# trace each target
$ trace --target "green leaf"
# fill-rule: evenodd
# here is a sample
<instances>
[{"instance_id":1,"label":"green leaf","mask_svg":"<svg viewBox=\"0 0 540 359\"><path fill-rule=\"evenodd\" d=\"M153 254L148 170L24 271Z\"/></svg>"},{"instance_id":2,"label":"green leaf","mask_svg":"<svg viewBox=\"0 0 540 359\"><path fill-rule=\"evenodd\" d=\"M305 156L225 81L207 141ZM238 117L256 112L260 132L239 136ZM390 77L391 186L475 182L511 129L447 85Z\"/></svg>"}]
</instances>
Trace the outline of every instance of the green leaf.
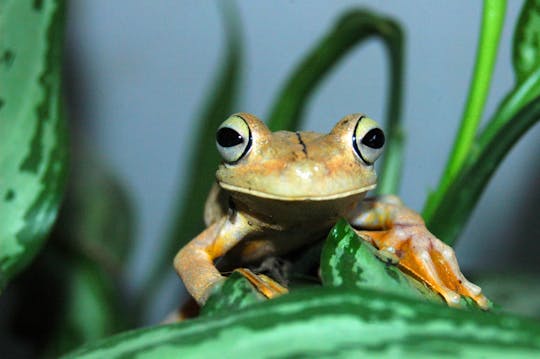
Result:
<instances>
[{"instance_id":1,"label":"green leaf","mask_svg":"<svg viewBox=\"0 0 540 359\"><path fill-rule=\"evenodd\" d=\"M475 66L464 111L456 137L445 168L436 190L429 194L423 210L423 216L426 222L430 222L441 203L449 199L443 196L450 185L460 173L465 165L470 152L475 143L478 126L481 120L484 107L489 91L501 33L503 27L506 8L506 0L484 0L481 31L477 49Z\"/></svg>"},{"instance_id":2,"label":"green leaf","mask_svg":"<svg viewBox=\"0 0 540 359\"><path fill-rule=\"evenodd\" d=\"M49 342L49 354L54 357L81 344L97 340L127 328L135 322L133 314L129 320L128 309L132 309L126 303L126 294L121 285L128 262L128 256L134 244L133 217L131 203L123 187L107 168L83 148L79 147L74 155L70 185L66 194L66 199L60 213L58 224L54 229L50 249L57 252L63 267L65 292L65 298L60 309L62 314L60 325L54 329L55 336ZM57 267L61 265L52 263Z\"/></svg>"},{"instance_id":3,"label":"green leaf","mask_svg":"<svg viewBox=\"0 0 540 359\"><path fill-rule=\"evenodd\" d=\"M426 299L441 303L443 299L428 288L422 283L403 273L396 265L383 261L378 255L378 250L365 240L358 236L344 219L340 219L330 232L323 248L321 256L321 276L323 285L327 286L353 288L371 288L394 293L420 299Z\"/></svg>"},{"instance_id":4,"label":"green leaf","mask_svg":"<svg viewBox=\"0 0 540 359\"><path fill-rule=\"evenodd\" d=\"M526 0L520 14L518 22L514 33L513 48L513 55L512 59L515 72L518 83L522 83L532 72L539 68L540 64L540 0Z\"/></svg>"},{"instance_id":5,"label":"green leaf","mask_svg":"<svg viewBox=\"0 0 540 359\"><path fill-rule=\"evenodd\" d=\"M0 249L0 291L5 286L8 280L25 267L39 250L56 217L64 187L67 159L67 136L61 100L61 67L64 19L64 1L39 1L7 0L2 3L0 21L2 40L0 46L0 134Z\"/></svg>"},{"instance_id":6,"label":"green leaf","mask_svg":"<svg viewBox=\"0 0 540 359\"><path fill-rule=\"evenodd\" d=\"M266 300L266 298L261 294L251 285L247 279L237 272L233 272L222 285L214 289L212 294L201 309L200 316L212 315L223 312L229 312L246 307L254 303Z\"/></svg>"},{"instance_id":7,"label":"green leaf","mask_svg":"<svg viewBox=\"0 0 540 359\"><path fill-rule=\"evenodd\" d=\"M540 326L539 322L506 315L496 315L455 309L369 289L315 288L285 295L270 301L255 304L243 310L174 324L127 332L84 347L64 358L107 358L130 357L144 358L169 357L198 357L202 358L221 357L247 358L255 356L259 358L324 357L367 357L388 358L403 357L426 358L462 358L475 357L506 358L511 357L536 358L540 349Z\"/></svg>"},{"instance_id":8,"label":"green leaf","mask_svg":"<svg viewBox=\"0 0 540 359\"><path fill-rule=\"evenodd\" d=\"M198 117L198 129L195 138L193 151L187 166L187 182L178 191L175 207L172 216L171 226L165 238L159 253L143 286L143 296L140 301L139 305L143 311L149 299L167 276L166 274L171 271L173 258L178 250L192 239L204 228L203 217L204 202L212 185L215 181L215 173L219 160L218 152L215 147L215 132L218 126L233 112L239 87L242 61L241 24L236 7L232 7L233 2L220 3L224 20L226 38L224 59L216 80L212 82L211 87L212 92Z\"/></svg>"},{"instance_id":9,"label":"green leaf","mask_svg":"<svg viewBox=\"0 0 540 359\"><path fill-rule=\"evenodd\" d=\"M35 356L52 358L81 345L127 329L137 316L128 314L130 308L123 283L129 251L133 242L131 209L129 200L116 179L88 153L82 151L81 146L74 146L69 185L57 220L50 235L50 239L30 266L10 284L5 294L17 293L16 306L10 311L16 326L24 325L26 329L20 340L28 347L35 347ZM40 296L44 293L48 294L36 306L36 295Z\"/></svg>"},{"instance_id":10,"label":"green leaf","mask_svg":"<svg viewBox=\"0 0 540 359\"><path fill-rule=\"evenodd\" d=\"M117 283L107 272L85 257L67 257L64 253L59 256L62 260L62 265L65 269L63 277L66 294L62 299L62 312L60 322L53 328L54 332L46 350L47 357L56 357L83 344L93 342L119 332L124 329L128 328L124 299L119 293Z\"/></svg>"},{"instance_id":11,"label":"green leaf","mask_svg":"<svg viewBox=\"0 0 540 359\"><path fill-rule=\"evenodd\" d=\"M387 138L386 152L381 172L381 181L379 185L379 193L396 193L400 179L402 158L403 132L400 125L403 83L403 66L405 57L403 52L403 33L399 24L392 19L363 10L351 10L339 18L334 26L308 54L300 63L286 82L276 99L268 117L268 125L271 130L295 130L299 128L309 99L326 75L356 46L371 38L376 37L382 41L388 52L390 74L389 79L389 92L387 110L386 132Z\"/></svg>"},{"instance_id":12,"label":"green leaf","mask_svg":"<svg viewBox=\"0 0 540 359\"><path fill-rule=\"evenodd\" d=\"M463 229L470 215L489 180L512 147L523 135L530 128L540 119L540 96L524 108L509 121L507 121L495 131L490 134L489 141L480 141L471 154L464 169L445 192L444 196L447 200L442 201L428 224L428 228L437 236L449 244L453 244Z\"/></svg>"},{"instance_id":13,"label":"green leaf","mask_svg":"<svg viewBox=\"0 0 540 359\"><path fill-rule=\"evenodd\" d=\"M87 258L108 272L110 276L119 278L127 263L129 255L134 244L134 215L131 201L128 195L116 177L85 148L77 148L73 156L70 183L59 219L60 226L55 228L58 239L62 241L61 245L68 248L72 252ZM58 244L58 240L53 243Z\"/></svg>"},{"instance_id":14,"label":"green leaf","mask_svg":"<svg viewBox=\"0 0 540 359\"><path fill-rule=\"evenodd\" d=\"M454 244L465 225L489 180L513 145L537 120L535 100L540 96L540 66L529 67L527 74L503 100L492 118L477 137L466 161L460 171L453 180L430 195L424 209L423 214L427 227L449 245ZM533 4L525 3L514 40L519 41L519 34L526 26L532 26L528 22L526 12L533 11ZM516 42L513 49L520 47ZM529 110L525 110L526 105Z\"/></svg>"}]
</instances>

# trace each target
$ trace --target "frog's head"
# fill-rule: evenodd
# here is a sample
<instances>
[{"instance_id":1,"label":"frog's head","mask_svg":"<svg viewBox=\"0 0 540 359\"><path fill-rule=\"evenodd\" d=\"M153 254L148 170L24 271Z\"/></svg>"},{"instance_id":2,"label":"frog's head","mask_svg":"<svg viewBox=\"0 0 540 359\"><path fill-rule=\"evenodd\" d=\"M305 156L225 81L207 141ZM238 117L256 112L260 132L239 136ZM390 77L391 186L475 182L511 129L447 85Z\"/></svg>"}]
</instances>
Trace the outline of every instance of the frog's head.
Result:
<instances>
[{"instance_id":1,"label":"frog's head","mask_svg":"<svg viewBox=\"0 0 540 359\"><path fill-rule=\"evenodd\" d=\"M361 114L354 114L346 116L337 123L330 133L325 135L312 132L295 132L281 131L273 133L255 115L240 113L231 116L221 124L216 135L216 144L223 160L216 174L219 185L226 190L250 195L260 198L275 199L285 201L313 201L332 200L365 193L376 186L376 176L373 164L380 155L384 144L384 133L375 121Z\"/></svg>"}]
</instances>

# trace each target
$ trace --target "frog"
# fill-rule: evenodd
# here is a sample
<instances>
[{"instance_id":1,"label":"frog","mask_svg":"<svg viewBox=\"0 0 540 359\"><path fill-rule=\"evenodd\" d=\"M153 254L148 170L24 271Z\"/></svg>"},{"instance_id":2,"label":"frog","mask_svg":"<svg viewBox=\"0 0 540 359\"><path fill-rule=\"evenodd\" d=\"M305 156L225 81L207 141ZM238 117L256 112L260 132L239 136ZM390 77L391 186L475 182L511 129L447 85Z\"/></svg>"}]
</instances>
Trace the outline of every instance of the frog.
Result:
<instances>
[{"instance_id":1,"label":"frog","mask_svg":"<svg viewBox=\"0 0 540 359\"><path fill-rule=\"evenodd\" d=\"M264 274L255 274L245 266L272 256L279 256L299 250L319 238L324 238L335 223L341 218L345 218L359 236L374 246L380 255L439 294L449 306L460 306L461 296L471 298L480 308L487 309L489 302L480 287L467 280L460 270L454 250L430 232L420 214L407 207L394 195L366 196L378 183L374 164L383 152L385 141L384 131L376 121L361 113L350 114L339 120L329 133L280 131L273 132L254 114L238 113L230 116L217 128L215 145L223 160L216 171L216 180L205 203L204 216L206 228L177 252L174 261L174 267L189 293L199 305L203 305L215 288L221 285L226 278L216 266L216 260L226 257L249 282L265 296L271 298L287 293L287 288Z\"/></svg>"}]
</instances>

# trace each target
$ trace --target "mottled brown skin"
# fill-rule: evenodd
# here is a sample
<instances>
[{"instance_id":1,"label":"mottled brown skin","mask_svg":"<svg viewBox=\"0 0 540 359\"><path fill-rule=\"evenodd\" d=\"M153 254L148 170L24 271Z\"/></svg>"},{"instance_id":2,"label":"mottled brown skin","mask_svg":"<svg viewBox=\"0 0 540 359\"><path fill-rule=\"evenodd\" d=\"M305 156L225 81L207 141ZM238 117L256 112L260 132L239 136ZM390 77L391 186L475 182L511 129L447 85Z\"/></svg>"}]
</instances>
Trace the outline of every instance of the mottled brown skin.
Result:
<instances>
[{"instance_id":1,"label":"mottled brown skin","mask_svg":"<svg viewBox=\"0 0 540 359\"><path fill-rule=\"evenodd\" d=\"M200 305L205 302L213 287L225 279L214 266L214 260L226 254L238 259L238 266L263 259L268 256L287 253L324 236L340 217L346 217L362 237L371 241L383 255L394 260L405 270L426 283L441 295L449 305L458 305L460 295L469 296L483 308L488 307L479 287L467 281L460 271L453 250L431 234L418 214L404 206L397 197L387 196L363 200L366 192L376 187L376 176L373 165L365 162L353 151L352 136L362 114L348 115L338 122L328 135L311 132L270 132L261 120L250 114L241 113L236 115L246 122L252 134L252 147L246 155L234 164L221 163L216 173L217 183L210 193L205 210L206 229L178 252L173 265L190 293ZM266 295L272 298L272 285L264 278L250 280L271 293ZM284 291L274 290L276 296Z\"/></svg>"}]
</instances>

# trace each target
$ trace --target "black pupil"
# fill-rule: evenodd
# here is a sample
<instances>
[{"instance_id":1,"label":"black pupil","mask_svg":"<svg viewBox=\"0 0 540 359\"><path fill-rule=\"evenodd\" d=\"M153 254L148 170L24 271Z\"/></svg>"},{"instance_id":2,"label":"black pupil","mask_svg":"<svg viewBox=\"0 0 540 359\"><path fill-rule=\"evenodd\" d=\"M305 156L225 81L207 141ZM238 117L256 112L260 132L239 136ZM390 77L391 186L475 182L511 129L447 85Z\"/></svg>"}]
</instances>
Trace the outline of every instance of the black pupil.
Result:
<instances>
[{"instance_id":1,"label":"black pupil","mask_svg":"<svg viewBox=\"0 0 540 359\"><path fill-rule=\"evenodd\" d=\"M218 130L216 134L216 139L219 145L223 147L232 147L242 143L244 139L238 132L228 127L223 127Z\"/></svg>"},{"instance_id":2,"label":"black pupil","mask_svg":"<svg viewBox=\"0 0 540 359\"><path fill-rule=\"evenodd\" d=\"M361 143L371 148L377 149L382 148L385 142L385 138L384 134L382 130L378 128L373 128L375 129L372 129L362 138Z\"/></svg>"}]
</instances>

